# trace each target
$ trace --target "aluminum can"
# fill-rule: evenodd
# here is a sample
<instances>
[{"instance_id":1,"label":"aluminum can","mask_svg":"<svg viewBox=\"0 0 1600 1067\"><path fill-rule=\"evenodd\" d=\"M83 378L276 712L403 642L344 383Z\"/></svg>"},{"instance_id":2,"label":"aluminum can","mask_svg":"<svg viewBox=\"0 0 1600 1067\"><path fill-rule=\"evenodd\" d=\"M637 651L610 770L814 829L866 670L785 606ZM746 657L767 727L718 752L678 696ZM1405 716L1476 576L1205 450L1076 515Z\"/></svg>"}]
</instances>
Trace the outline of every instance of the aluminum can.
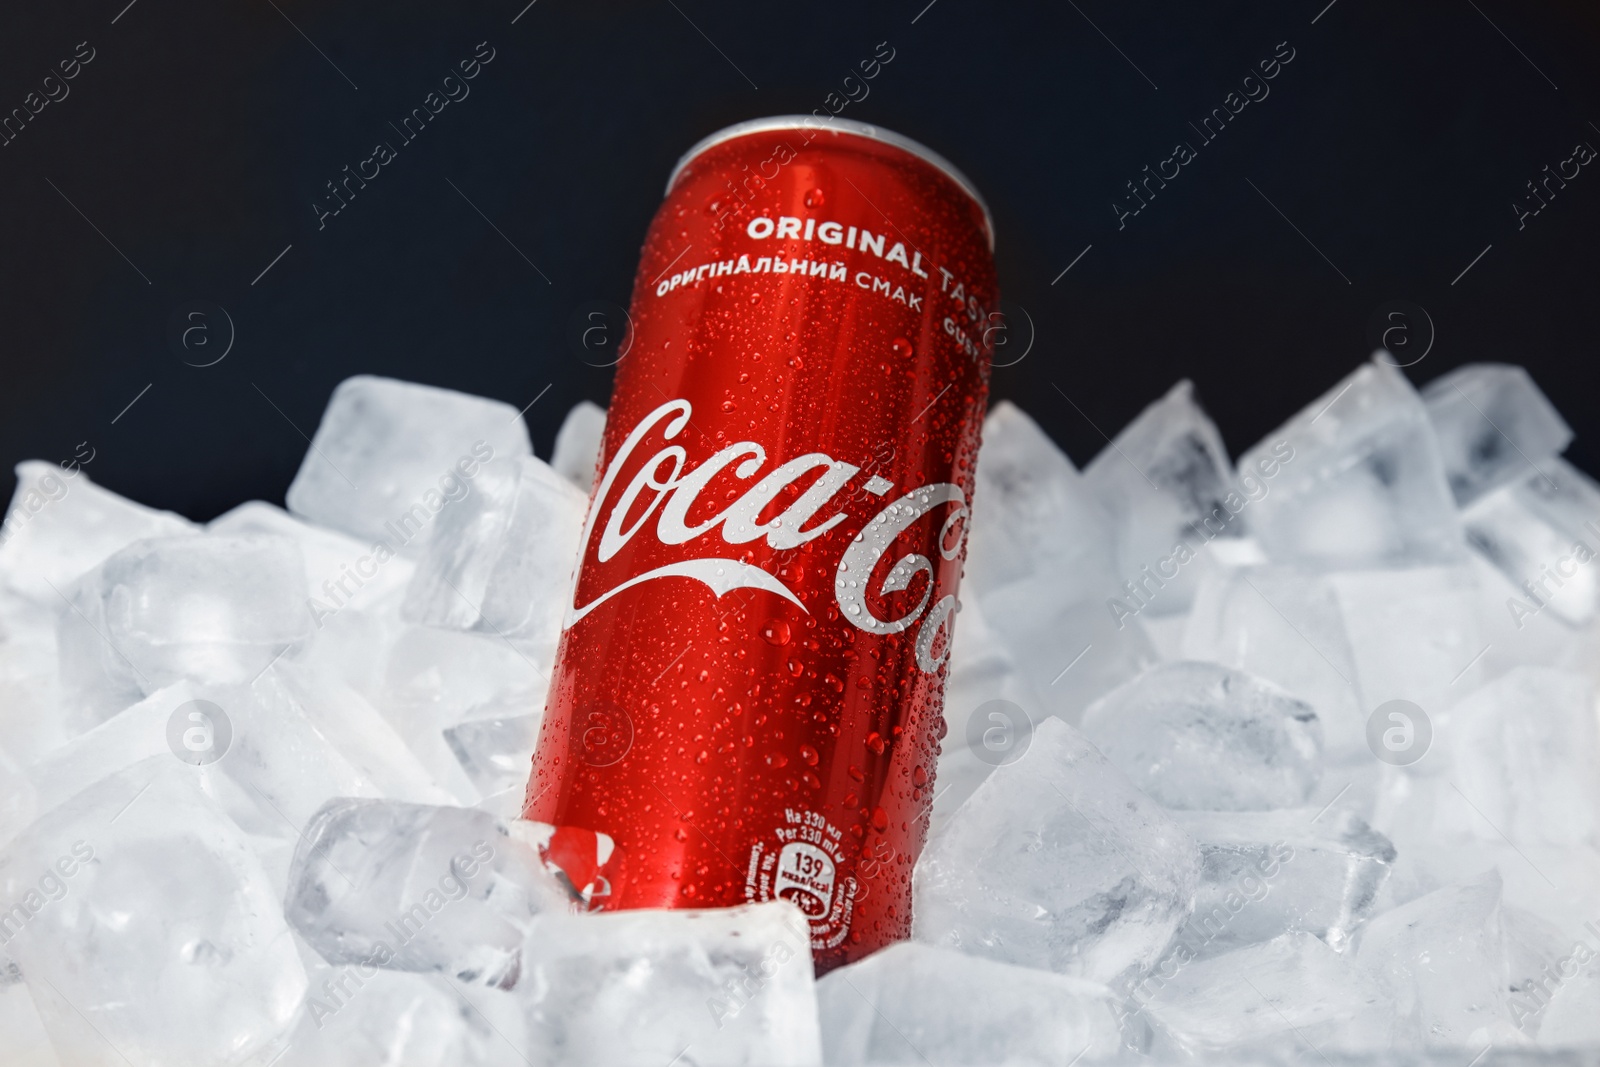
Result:
<instances>
[{"instance_id":1,"label":"aluminum can","mask_svg":"<svg viewBox=\"0 0 1600 1067\"><path fill-rule=\"evenodd\" d=\"M786 116L743 123L706 138L679 161L644 242L630 307L631 333L617 371L574 581L525 803L526 818L608 834L626 859L626 883L609 887L604 908L711 907L788 898L806 915L819 973L910 935L912 868L926 834L944 725L942 708L998 307L990 216L969 181L918 143L867 124Z\"/></svg>"}]
</instances>

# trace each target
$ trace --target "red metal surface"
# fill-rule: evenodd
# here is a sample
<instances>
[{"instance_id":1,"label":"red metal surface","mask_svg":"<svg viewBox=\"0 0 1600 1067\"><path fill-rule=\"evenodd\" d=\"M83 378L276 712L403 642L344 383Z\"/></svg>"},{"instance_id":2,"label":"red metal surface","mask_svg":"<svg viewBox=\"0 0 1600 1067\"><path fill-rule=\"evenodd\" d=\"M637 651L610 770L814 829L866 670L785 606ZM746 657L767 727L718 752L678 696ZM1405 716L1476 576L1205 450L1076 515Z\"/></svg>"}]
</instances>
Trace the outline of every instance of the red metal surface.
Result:
<instances>
[{"instance_id":1,"label":"red metal surface","mask_svg":"<svg viewBox=\"0 0 1600 1067\"><path fill-rule=\"evenodd\" d=\"M607 907L711 907L787 896L809 914L819 971L908 936L911 868L924 840L943 725L941 699L988 378L985 333L998 302L986 214L942 168L899 145L851 131L781 128L733 136L704 149L681 169L645 240L632 301L633 340L618 368L578 571L528 791L528 818L610 834L626 857L628 877Z\"/></svg>"}]
</instances>

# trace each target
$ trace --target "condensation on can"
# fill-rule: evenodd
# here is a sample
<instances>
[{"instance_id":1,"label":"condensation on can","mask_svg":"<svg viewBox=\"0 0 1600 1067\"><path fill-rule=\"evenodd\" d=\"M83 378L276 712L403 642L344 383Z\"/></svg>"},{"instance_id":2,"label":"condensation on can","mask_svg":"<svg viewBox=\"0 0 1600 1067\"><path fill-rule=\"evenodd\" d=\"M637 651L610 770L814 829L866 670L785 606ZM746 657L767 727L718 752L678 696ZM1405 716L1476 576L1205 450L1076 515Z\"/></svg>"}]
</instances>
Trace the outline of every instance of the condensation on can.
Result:
<instances>
[{"instance_id":1,"label":"condensation on can","mask_svg":"<svg viewBox=\"0 0 1600 1067\"><path fill-rule=\"evenodd\" d=\"M784 898L808 916L819 973L910 934L912 866L925 837L944 725L941 711L998 305L989 214L968 181L930 150L873 126L792 116L745 123L707 138L679 162L644 244L632 298L633 344L618 367L578 568L527 794L526 817L610 835L629 867L607 907L708 907Z\"/></svg>"}]
</instances>

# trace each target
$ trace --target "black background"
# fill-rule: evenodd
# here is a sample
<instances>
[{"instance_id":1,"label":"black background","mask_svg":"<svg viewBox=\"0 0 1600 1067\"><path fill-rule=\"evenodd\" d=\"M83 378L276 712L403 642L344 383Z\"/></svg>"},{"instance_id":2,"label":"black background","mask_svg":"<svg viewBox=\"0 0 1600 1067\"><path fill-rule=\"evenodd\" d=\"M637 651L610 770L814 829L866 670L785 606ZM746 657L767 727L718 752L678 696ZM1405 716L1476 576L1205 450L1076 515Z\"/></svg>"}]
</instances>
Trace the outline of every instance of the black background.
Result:
<instances>
[{"instance_id":1,"label":"black background","mask_svg":"<svg viewBox=\"0 0 1600 1067\"><path fill-rule=\"evenodd\" d=\"M1406 371L1419 384L1465 361L1524 362L1580 433L1568 456L1598 471L1591 345L1600 167L1589 166L1520 230L1512 203L1581 141L1600 147L1596 6L1577 2L1307 0L1273 3L864 3L556 0L430 5L389 2L78 0L7 6L0 35L0 112L8 113L84 40L96 56L0 155L0 460L71 458L87 441L90 477L124 494L204 520L251 496L281 501L333 385L355 372L399 376L504 399L527 411L537 453L547 457L562 414L581 397L605 402L611 372L587 366L567 340L574 310L594 299L626 305L640 241L676 156L704 134L747 117L817 110L882 40L896 51L864 99L841 112L919 138L961 166L985 194L996 218L1001 285L1017 340L1022 308L1035 331L1027 358L995 373L995 394L1021 402L1080 464L1178 377L1191 376L1236 455L1367 357L1370 320L1388 300L1423 306L1437 333L1426 358ZM348 208L319 231L313 202L483 40L495 60ZM1146 164L1153 166L1284 40L1296 58L1149 206L1120 230L1111 205ZM167 341L169 319L193 299L223 306L237 336L226 360L204 369Z\"/></svg>"}]
</instances>

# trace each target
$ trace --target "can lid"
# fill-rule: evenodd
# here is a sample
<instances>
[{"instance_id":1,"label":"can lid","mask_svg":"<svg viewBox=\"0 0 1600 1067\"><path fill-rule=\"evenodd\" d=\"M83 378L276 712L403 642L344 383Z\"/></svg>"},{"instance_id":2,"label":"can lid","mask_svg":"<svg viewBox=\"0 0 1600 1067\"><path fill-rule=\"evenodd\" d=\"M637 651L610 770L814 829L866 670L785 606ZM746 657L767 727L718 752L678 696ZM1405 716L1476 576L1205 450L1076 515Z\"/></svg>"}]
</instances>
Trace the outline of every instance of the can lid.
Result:
<instances>
[{"instance_id":1,"label":"can lid","mask_svg":"<svg viewBox=\"0 0 1600 1067\"><path fill-rule=\"evenodd\" d=\"M879 126L853 120L831 119L826 126L819 126L814 117L809 115L783 115L743 121L714 132L693 145L676 163L667 182L668 193L684 169L693 159L714 146L733 139L753 134L779 130L804 128L810 130L839 131L893 145L927 162L942 172L960 187L977 205L982 213L990 251L994 249L994 229L990 212L985 202L971 181L945 158L917 141Z\"/></svg>"}]
</instances>

